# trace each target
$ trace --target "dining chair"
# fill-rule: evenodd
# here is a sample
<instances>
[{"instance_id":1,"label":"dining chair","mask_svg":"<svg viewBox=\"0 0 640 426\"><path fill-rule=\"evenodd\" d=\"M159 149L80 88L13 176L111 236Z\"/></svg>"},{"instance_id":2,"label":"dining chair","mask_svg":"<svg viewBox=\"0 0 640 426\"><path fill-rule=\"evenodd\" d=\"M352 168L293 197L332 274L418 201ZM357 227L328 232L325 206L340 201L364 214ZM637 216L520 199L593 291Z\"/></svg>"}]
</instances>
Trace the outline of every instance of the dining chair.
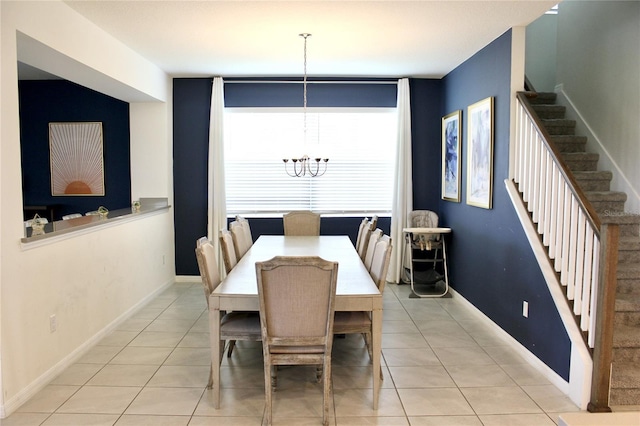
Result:
<instances>
[{"instance_id":1,"label":"dining chair","mask_svg":"<svg viewBox=\"0 0 640 426\"><path fill-rule=\"evenodd\" d=\"M241 223L237 221L232 221L229 225L229 229L232 235L233 242L237 260L239 261L250 248L252 244L251 240L247 240L246 233Z\"/></svg>"},{"instance_id":2,"label":"dining chair","mask_svg":"<svg viewBox=\"0 0 640 426\"><path fill-rule=\"evenodd\" d=\"M320 236L320 226L321 218L319 214L309 211L293 211L283 215L284 236Z\"/></svg>"},{"instance_id":3,"label":"dining chair","mask_svg":"<svg viewBox=\"0 0 640 426\"><path fill-rule=\"evenodd\" d=\"M245 239L249 244L250 247L253 243L253 238L251 232L249 221L245 218L239 215L236 215L236 222L240 223L244 232L245 236Z\"/></svg>"},{"instance_id":4,"label":"dining chair","mask_svg":"<svg viewBox=\"0 0 640 426\"><path fill-rule=\"evenodd\" d=\"M219 234L219 238L222 255L225 267L225 270L227 274L233 269L237 263L237 258L233 238L231 232L225 229L221 229Z\"/></svg>"},{"instance_id":5,"label":"dining chair","mask_svg":"<svg viewBox=\"0 0 640 426\"><path fill-rule=\"evenodd\" d=\"M383 235L383 231L378 228L371 232L369 236L369 240L366 242L367 246L365 250L365 256L363 261L367 270L370 270L375 248L378 241Z\"/></svg>"},{"instance_id":6,"label":"dining chair","mask_svg":"<svg viewBox=\"0 0 640 426\"><path fill-rule=\"evenodd\" d=\"M369 228L369 220L366 216L361 222L358 229L357 237L355 245L355 249L359 252L360 245L362 244L365 231L365 229Z\"/></svg>"},{"instance_id":7,"label":"dining chair","mask_svg":"<svg viewBox=\"0 0 640 426\"><path fill-rule=\"evenodd\" d=\"M370 221L370 226L371 230L373 230L377 228L378 217L377 215L373 215L371 220Z\"/></svg>"},{"instance_id":8,"label":"dining chair","mask_svg":"<svg viewBox=\"0 0 640 426\"><path fill-rule=\"evenodd\" d=\"M333 338L333 326L338 266L337 262L328 261L316 256L276 256L270 260L256 263L256 274L257 278L263 350L266 406L263 424L272 425L272 394L275 381L270 374L279 365L322 365L323 397L323 425L328 425L331 396L331 354Z\"/></svg>"},{"instance_id":9,"label":"dining chair","mask_svg":"<svg viewBox=\"0 0 640 426\"><path fill-rule=\"evenodd\" d=\"M221 341L229 340L230 344L236 340L260 341L262 337L260 329L260 318L258 312L228 312L220 311L220 335ZM218 268L216 260L216 253L213 245L206 237L202 237L197 240L195 252L208 309L209 303L209 296L217 287L221 282ZM208 389L213 386L211 370L209 376ZM225 345L221 342L221 356L224 352Z\"/></svg>"},{"instance_id":10,"label":"dining chair","mask_svg":"<svg viewBox=\"0 0 640 426\"><path fill-rule=\"evenodd\" d=\"M359 255L363 262L365 258L371 233L373 231L377 228L372 227L372 223L370 220L363 230L361 242L357 250Z\"/></svg>"},{"instance_id":11,"label":"dining chair","mask_svg":"<svg viewBox=\"0 0 640 426\"><path fill-rule=\"evenodd\" d=\"M359 311L341 311L335 312L334 325L334 334L363 334L370 356L372 356L371 348L372 320L369 312ZM381 294L384 290L392 251L392 239L388 236L384 235L378 241L375 246L371 267L369 273ZM380 373L382 378L382 370Z\"/></svg>"}]
</instances>

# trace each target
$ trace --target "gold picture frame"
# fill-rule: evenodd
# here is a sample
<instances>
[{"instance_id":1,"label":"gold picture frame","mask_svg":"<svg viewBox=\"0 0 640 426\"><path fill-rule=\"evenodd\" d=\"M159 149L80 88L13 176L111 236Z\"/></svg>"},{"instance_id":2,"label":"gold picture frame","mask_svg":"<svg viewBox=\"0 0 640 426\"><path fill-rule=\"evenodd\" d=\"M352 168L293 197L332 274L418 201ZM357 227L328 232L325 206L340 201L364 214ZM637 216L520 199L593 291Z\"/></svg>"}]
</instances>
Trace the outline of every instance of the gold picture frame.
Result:
<instances>
[{"instance_id":1,"label":"gold picture frame","mask_svg":"<svg viewBox=\"0 0 640 426\"><path fill-rule=\"evenodd\" d=\"M442 199L454 202L460 202L461 183L461 118L462 114L461 110L457 110L443 117L442 118L442 127L441 131L442 141Z\"/></svg>"},{"instance_id":2,"label":"gold picture frame","mask_svg":"<svg viewBox=\"0 0 640 426\"><path fill-rule=\"evenodd\" d=\"M467 112L468 133L467 142L468 148L466 156L467 160L467 177L466 200L467 204L487 209L492 209L493 153L493 123L494 97L488 97L469 106Z\"/></svg>"},{"instance_id":3,"label":"gold picture frame","mask_svg":"<svg viewBox=\"0 0 640 426\"><path fill-rule=\"evenodd\" d=\"M49 128L51 180L52 196L105 196L104 175L103 140L102 122L50 122Z\"/></svg>"}]
</instances>

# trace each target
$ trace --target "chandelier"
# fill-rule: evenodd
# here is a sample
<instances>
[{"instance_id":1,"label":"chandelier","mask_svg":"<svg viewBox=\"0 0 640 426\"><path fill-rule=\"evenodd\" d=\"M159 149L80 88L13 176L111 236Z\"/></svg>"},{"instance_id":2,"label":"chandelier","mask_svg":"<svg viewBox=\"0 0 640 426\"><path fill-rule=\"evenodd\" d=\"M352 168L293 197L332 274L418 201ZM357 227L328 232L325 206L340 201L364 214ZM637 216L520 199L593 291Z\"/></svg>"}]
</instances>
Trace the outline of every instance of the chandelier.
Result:
<instances>
[{"instance_id":1,"label":"chandelier","mask_svg":"<svg viewBox=\"0 0 640 426\"><path fill-rule=\"evenodd\" d=\"M321 176L326 172L327 166L328 158L311 158L306 154L299 158L283 159L286 173L292 177L302 177L307 176L314 177ZM307 124L307 38L312 35L308 33L303 33L298 35L304 38L304 66L303 89L303 110L304 132L304 138L306 142ZM291 161L292 166L292 170L289 169L289 161Z\"/></svg>"}]
</instances>

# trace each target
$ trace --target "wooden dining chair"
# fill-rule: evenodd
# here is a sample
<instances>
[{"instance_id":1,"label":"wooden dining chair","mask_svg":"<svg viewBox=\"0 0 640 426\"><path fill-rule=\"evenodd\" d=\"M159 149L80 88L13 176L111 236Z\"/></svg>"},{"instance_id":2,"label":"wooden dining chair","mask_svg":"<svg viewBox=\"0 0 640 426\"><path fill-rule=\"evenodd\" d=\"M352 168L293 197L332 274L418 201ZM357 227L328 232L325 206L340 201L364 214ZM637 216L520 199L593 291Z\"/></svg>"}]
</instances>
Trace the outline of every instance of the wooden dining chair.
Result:
<instances>
[{"instance_id":1,"label":"wooden dining chair","mask_svg":"<svg viewBox=\"0 0 640 426\"><path fill-rule=\"evenodd\" d=\"M309 211L293 211L283 215L284 236L320 236L320 228L321 218L319 214Z\"/></svg>"},{"instance_id":2,"label":"wooden dining chair","mask_svg":"<svg viewBox=\"0 0 640 426\"><path fill-rule=\"evenodd\" d=\"M361 242L357 250L359 255L363 262L365 258L369 240L372 231L376 229L374 226L372 229L372 222L369 221L368 224L363 231Z\"/></svg>"},{"instance_id":3,"label":"wooden dining chair","mask_svg":"<svg viewBox=\"0 0 640 426\"><path fill-rule=\"evenodd\" d=\"M328 425L331 396L331 354L333 338L333 327L338 263L324 260L316 256L276 256L270 260L256 263L264 362L265 394L266 400L264 424L271 425L272 417L272 386L276 383L272 378L272 371L279 365L322 365L323 387L323 425Z\"/></svg>"},{"instance_id":4,"label":"wooden dining chair","mask_svg":"<svg viewBox=\"0 0 640 426\"><path fill-rule=\"evenodd\" d=\"M219 234L219 238L221 250L226 272L228 274L236 265L238 260L236 255L234 243L232 235L228 230L222 229Z\"/></svg>"},{"instance_id":5,"label":"wooden dining chair","mask_svg":"<svg viewBox=\"0 0 640 426\"><path fill-rule=\"evenodd\" d=\"M237 221L232 221L229 225L229 231L231 232L237 259L239 261L244 255L250 249L252 244L251 240L248 240L246 236L247 234L241 223Z\"/></svg>"},{"instance_id":6,"label":"wooden dining chair","mask_svg":"<svg viewBox=\"0 0 640 426\"><path fill-rule=\"evenodd\" d=\"M245 239L250 247L253 243L253 239L252 235L249 221L245 218L237 214L235 220L241 225L245 235Z\"/></svg>"},{"instance_id":7,"label":"wooden dining chair","mask_svg":"<svg viewBox=\"0 0 640 426\"><path fill-rule=\"evenodd\" d=\"M372 320L369 312L357 311L340 311L335 313L334 326L334 334L363 334L370 356L372 356L371 346L372 324ZM383 293L390 261L392 249L392 242L390 237L385 235L378 240L375 246L371 267L370 274L381 294ZM380 373L382 378L382 371Z\"/></svg>"},{"instance_id":8,"label":"wooden dining chair","mask_svg":"<svg viewBox=\"0 0 640 426\"><path fill-rule=\"evenodd\" d=\"M369 229L369 220L366 216L361 222L358 229L357 237L355 245L355 249L359 252L360 246L362 244L365 231L365 229Z\"/></svg>"},{"instance_id":9,"label":"wooden dining chair","mask_svg":"<svg viewBox=\"0 0 640 426\"><path fill-rule=\"evenodd\" d=\"M365 250L365 256L363 260L364 264L368 271L371 269L371 266L375 248L378 241L383 235L383 231L378 228L370 233L369 238L367 242L367 247Z\"/></svg>"},{"instance_id":10,"label":"wooden dining chair","mask_svg":"<svg viewBox=\"0 0 640 426\"><path fill-rule=\"evenodd\" d=\"M220 311L220 338L224 341L229 340L230 343L236 340L260 341L262 337L260 329L260 320L258 312L228 312ZM209 296L217 287L221 281L216 259L216 253L213 245L206 237L202 237L197 240L195 252L198 265L203 285L205 297L207 302L207 308L209 305ZM210 389L213 383L212 381L213 377L210 370L208 386ZM221 343L221 355L224 353L225 345Z\"/></svg>"}]
</instances>

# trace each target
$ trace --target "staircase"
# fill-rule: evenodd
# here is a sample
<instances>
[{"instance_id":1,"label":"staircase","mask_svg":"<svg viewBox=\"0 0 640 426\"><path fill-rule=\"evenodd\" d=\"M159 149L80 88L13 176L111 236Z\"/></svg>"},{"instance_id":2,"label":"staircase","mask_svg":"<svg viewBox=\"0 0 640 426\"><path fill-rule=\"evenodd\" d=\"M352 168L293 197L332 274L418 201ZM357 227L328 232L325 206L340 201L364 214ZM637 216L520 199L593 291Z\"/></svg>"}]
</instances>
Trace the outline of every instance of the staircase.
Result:
<instances>
[{"instance_id":1,"label":"staircase","mask_svg":"<svg viewBox=\"0 0 640 426\"><path fill-rule=\"evenodd\" d=\"M565 119L565 106L555 105L556 93L538 93L536 97L529 98L530 102L562 155L564 160L595 210L603 221L619 223L620 227L620 241L618 255L617 280L613 343L612 367L609 406L640 405L640 214L625 214L624 207L627 197L625 193L610 190L611 172L597 170L599 155L585 152L587 137L575 135L575 121Z\"/></svg>"}]
</instances>

